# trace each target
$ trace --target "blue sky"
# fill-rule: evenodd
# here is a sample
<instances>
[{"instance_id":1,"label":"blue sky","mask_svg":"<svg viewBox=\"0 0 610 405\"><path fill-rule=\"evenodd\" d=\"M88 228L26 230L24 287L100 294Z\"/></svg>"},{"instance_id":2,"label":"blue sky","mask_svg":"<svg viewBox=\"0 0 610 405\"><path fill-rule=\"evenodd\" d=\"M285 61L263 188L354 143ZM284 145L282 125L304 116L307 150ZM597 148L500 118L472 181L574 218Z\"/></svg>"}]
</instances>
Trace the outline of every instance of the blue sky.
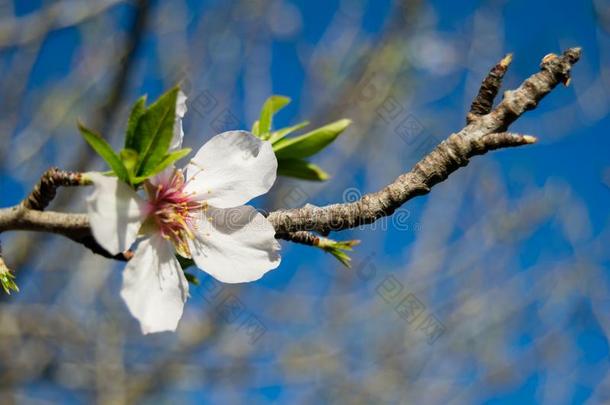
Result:
<instances>
[{"instance_id":1,"label":"blue sky","mask_svg":"<svg viewBox=\"0 0 610 405\"><path fill-rule=\"evenodd\" d=\"M571 87L555 89L541 104L516 123L512 129L537 136L540 142L530 147L501 151L479 158L449 180L466 186L463 190L446 185L408 204L411 224L428 224L435 205L454 197L461 213L446 242L458 242L477 229L476 212L470 203L478 198L477 182L487 179L482 172L490 167L510 203L536 190L553 184L561 197L569 189L574 201L573 211L563 215L575 222L548 220L519 242L515 252L497 246L491 255L513 255L511 272L489 276L484 285L492 291L509 283L514 275L523 274L526 281L519 291L527 298L529 282L534 292L536 284L577 254L575 246L588 246L577 253L597 251L593 240L606 241L610 185L604 184L604 174L610 166L609 107L608 79L600 79L609 61L610 33L600 28L590 1L431 1L425 6L426 16L439 38L448 38L459 61L447 73L414 63L410 73L419 90L455 81L449 92L428 102L403 100L423 124L428 134L440 139L463 126L465 110L481 75L480 66L490 66L507 52L514 52L514 60L504 85L514 87L535 70L543 56L573 46L583 47L583 59L574 69ZM204 383L204 388L186 393L174 388L163 392L161 398L213 403L238 397L280 403L302 400L311 388L325 385L325 372L311 373L299 383L285 378L277 349L312 336L324 341L352 363L350 381L364 381L366 371L383 371L385 364L372 362L363 352L398 331L396 314L386 310L369 323L349 318L360 310L351 306L336 335L311 332L319 327L332 328L332 322L326 319L329 302L339 307L342 295L362 298L363 308L383 306L375 296L379 283L391 275L406 280L418 272L404 263L416 260L419 233L390 226L386 229L348 231L338 237L363 239L363 243L353 255L355 264L370 269L369 257L377 270L376 280L370 281L348 274L331 257L307 247L285 245L282 267L239 293L249 312L261 319L267 329L259 353L249 365L255 381L244 386ZM554 301L552 291L546 296L529 298L529 304L518 307L498 332L510 335L496 351L506 353L504 365L486 364L467 357L449 362L444 359L455 356L452 346L463 343L455 326L460 322L443 305L463 287L461 277L443 276L450 268L440 265L438 279L425 294L426 310L443 321L448 330L431 349L426 349L429 365L412 379L427 391L431 370L455 370L447 377L455 403L551 403L549 390L561 390L563 403L585 404L599 388L608 371L608 343L604 328L605 322L593 308L592 296L580 290L577 282L562 307ZM288 38L270 38L270 93L289 95L295 101L276 121L278 126L309 118L311 94L303 88L306 74L300 57L303 46L318 46L340 6L338 1L290 1L299 12L301 29ZM70 75L82 40L77 29L67 27L48 36L27 83L31 92ZM381 186L399 174L388 168L387 178L371 180L370 166L384 167L384 160L362 160L355 154L337 176L338 185L318 188L311 196L316 205L338 201L342 185L369 191L371 184ZM165 89L159 70L150 60L158 57L155 38L147 38L138 56L141 61L140 77L128 88L131 99L147 92L152 99ZM391 7L388 1L368 1L359 33L373 43L379 40ZM274 317L273 304L278 297L304 297L312 316L291 320ZM0 174L0 206L6 206L20 201L29 186L5 169ZM228 102L242 123L250 123L249 108L244 105L246 80L244 70L237 75L237 85ZM223 3L188 1L187 33L195 36L198 19ZM78 402L83 398L46 382L31 388L38 397L65 395L62 399ZM204 287L195 287L187 311L191 316L202 310L213 310ZM233 359L213 349L196 353L193 358L222 368ZM511 375L506 384L485 385L481 378L492 367ZM556 332L570 342L570 356L548 347L545 340ZM609 286L607 255L590 261L600 269L595 280L602 286ZM196 87L210 86L227 66L211 64ZM41 1L20 1L16 3L16 14L23 15L39 9ZM120 25L129 19L131 7L119 6L109 12ZM415 161L406 144L382 149ZM173 346L175 338L165 336L149 338L148 342ZM490 351L487 338L472 337L475 345ZM256 54L243 53L247 65L261 62ZM199 123L194 119L186 124L187 139ZM542 349L551 351L556 360L536 363L545 357ZM7 63L13 55L11 49L3 53L0 63ZM396 136L389 129L376 126L384 137ZM560 314L545 315L550 301ZM493 264L493 256L471 266ZM24 116L13 137L29 120ZM53 146L44 151L53 161ZM490 37L473 38L479 30ZM562 387L563 372L571 376ZM603 293L594 299L610 302ZM341 149L332 149L327 153L341 155ZM255 201L263 206L271 202L263 199ZM111 277L111 285L118 284L118 277ZM347 286L340 283L346 276L350 281ZM568 235L575 232L575 243ZM204 276L203 283L213 283Z\"/></svg>"}]
</instances>

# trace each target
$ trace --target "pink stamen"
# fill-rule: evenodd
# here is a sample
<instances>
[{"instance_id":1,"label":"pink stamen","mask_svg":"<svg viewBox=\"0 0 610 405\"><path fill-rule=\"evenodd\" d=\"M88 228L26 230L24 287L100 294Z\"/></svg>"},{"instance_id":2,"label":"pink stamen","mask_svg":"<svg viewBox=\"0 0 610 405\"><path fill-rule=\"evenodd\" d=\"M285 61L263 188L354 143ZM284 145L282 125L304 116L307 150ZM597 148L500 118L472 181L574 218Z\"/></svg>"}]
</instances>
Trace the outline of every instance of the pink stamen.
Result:
<instances>
[{"instance_id":1,"label":"pink stamen","mask_svg":"<svg viewBox=\"0 0 610 405\"><path fill-rule=\"evenodd\" d=\"M172 242L179 253L189 257L190 255L187 241L194 238L194 232L197 226L197 214L208 205L204 202L193 200L194 193L185 193L184 189L186 185L183 174L180 170L174 170L169 180L165 183L161 183L155 186L150 183L145 183L145 189L149 196L149 205L150 209L149 216L154 222L162 236Z\"/></svg>"}]
</instances>

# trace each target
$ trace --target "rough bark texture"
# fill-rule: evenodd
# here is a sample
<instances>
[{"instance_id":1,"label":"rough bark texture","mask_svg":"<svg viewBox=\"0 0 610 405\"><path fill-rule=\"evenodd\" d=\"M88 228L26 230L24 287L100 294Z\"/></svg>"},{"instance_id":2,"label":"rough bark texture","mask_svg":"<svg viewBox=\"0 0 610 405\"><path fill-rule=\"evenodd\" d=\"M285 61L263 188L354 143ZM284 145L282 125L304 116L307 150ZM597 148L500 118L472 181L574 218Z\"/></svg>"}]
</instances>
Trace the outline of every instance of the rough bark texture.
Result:
<instances>
[{"instance_id":1,"label":"rough bark texture","mask_svg":"<svg viewBox=\"0 0 610 405\"><path fill-rule=\"evenodd\" d=\"M62 171L57 168L49 168L42 176L38 183L26 199L22 203L25 208L42 211L46 208L55 197L57 190L60 186L77 186L82 185L82 175L79 173Z\"/></svg>"},{"instance_id":2,"label":"rough bark texture","mask_svg":"<svg viewBox=\"0 0 610 405\"><path fill-rule=\"evenodd\" d=\"M112 255L102 248L92 236L88 220L81 215L57 213L50 213L53 215L39 215L50 203L55 198L58 187L79 186L88 185L81 173L63 171L56 168L50 168L43 175L32 191L19 205L6 209L0 209L0 233L7 218L12 218L12 223L17 229L47 232L61 234L85 246L95 253L105 257L123 261L128 260L133 255L129 251L116 255Z\"/></svg>"},{"instance_id":3,"label":"rough bark texture","mask_svg":"<svg viewBox=\"0 0 610 405\"><path fill-rule=\"evenodd\" d=\"M365 195L358 201L352 203L336 204L319 207L308 205L302 208L273 212L268 216L278 233L285 233L305 230L318 232L324 235L331 231L342 230L373 222L379 218L390 215L405 202L416 196L428 193L433 186L444 180L458 168L466 165L471 157L482 154L494 149L523 145L535 141L532 137L511 134L505 132L509 125L525 112L536 107L539 101L560 83L568 84L570 70L573 64L577 62L580 56L580 48L570 48L562 56L547 55L541 64L541 71L524 81L518 89L505 92L503 100L494 110L475 119L459 132L451 135L430 153L414 166L412 170L399 176L394 182L377 192Z\"/></svg>"},{"instance_id":4,"label":"rough bark texture","mask_svg":"<svg viewBox=\"0 0 610 405\"><path fill-rule=\"evenodd\" d=\"M472 103L470 111L467 116L467 123L470 123L475 120L480 116L487 114L492 110L494 100L502 84L502 80L512 60L512 54L508 54L497 64L493 67L488 75L481 84L479 92Z\"/></svg>"},{"instance_id":5,"label":"rough bark texture","mask_svg":"<svg viewBox=\"0 0 610 405\"><path fill-rule=\"evenodd\" d=\"M509 125L525 112L536 107L539 101L560 83L569 84L570 70L580 57L580 48L570 48L560 55L549 54L543 58L540 71L523 82L519 88L505 92L503 99L495 109L491 108L508 63L506 58L493 68L483 83L468 115L468 125L458 132L451 135L414 166L412 170L401 175L389 185L377 192L364 195L358 202L335 204L319 207L308 204L301 208L271 212L268 218L275 228L278 238L315 246L317 236L306 231L313 231L326 236L331 231L338 231L373 222L382 217L390 215L398 208L413 197L428 193L433 186L445 180L451 173L467 164L471 157L496 149L523 145L535 142L534 137L506 132ZM65 184L47 173L25 202L17 206L0 210L0 232L11 230L28 230L50 232L64 235L106 256L92 238L87 215L38 211L45 207L50 199L44 193L54 194L57 185L74 185L68 179ZM126 260L131 256L127 253L114 258Z\"/></svg>"},{"instance_id":6,"label":"rough bark texture","mask_svg":"<svg viewBox=\"0 0 610 405\"><path fill-rule=\"evenodd\" d=\"M278 239L281 239L301 244L309 246L318 246L320 241L320 237L310 232L304 231L296 231L298 232L282 233L276 233L275 237Z\"/></svg>"}]
</instances>

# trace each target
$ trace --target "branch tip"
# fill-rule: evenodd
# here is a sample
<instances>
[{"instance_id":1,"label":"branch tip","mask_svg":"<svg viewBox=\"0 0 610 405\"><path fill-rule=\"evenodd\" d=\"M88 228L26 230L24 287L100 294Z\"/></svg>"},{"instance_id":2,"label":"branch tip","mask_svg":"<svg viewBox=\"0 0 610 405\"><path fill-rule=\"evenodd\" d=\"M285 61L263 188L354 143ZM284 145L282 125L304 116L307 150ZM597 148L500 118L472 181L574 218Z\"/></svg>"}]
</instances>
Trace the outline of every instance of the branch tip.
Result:
<instances>
[{"instance_id":1,"label":"branch tip","mask_svg":"<svg viewBox=\"0 0 610 405\"><path fill-rule=\"evenodd\" d=\"M65 171L52 167L43 173L39 181L27 198L23 200L22 204L25 208L40 211L44 210L56 196L57 189L61 186L65 187L87 185L83 178L82 173Z\"/></svg>"},{"instance_id":2,"label":"branch tip","mask_svg":"<svg viewBox=\"0 0 610 405\"><path fill-rule=\"evenodd\" d=\"M543 57L540 66L541 70L546 70L558 77L560 82L564 84L564 86L568 86L571 82L570 73L573 64L579 61L582 54L582 48L578 47L570 48L564 51L561 56L553 53L549 53Z\"/></svg>"},{"instance_id":3,"label":"branch tip","mask_svg":"<svg viewBox=\"0 0 610 405\"><path fill-rule=\"evenodd\" d=\"M537 138L533 136L527 135L523 135L523 140L528 144L533 144L537 142Z\"/></svg>"},{"instance_id":4,"label":"branch tip","mask_svg":"<svg viewBox=\"0 0 610 405\"><path fill-rule=\"evenodd\" d=\"M324 237L318 236L310 232L304 231L295 231L297 232L277 233L276 238L290 241L296 243L319 248L326 252L331 254L347 268L351 268L351 259L345 251L352 251L354 246L359 244L361 240L352 240L338 241Z\"/></svg>"},{"instance_id":5,"label":"branch tip","mask_svg":"<svg viewBox=\"0 0 610 405\"><path fill-rule=\"evenodd\" d=\"M512 53L508 53L500 62L500 66L504 68L506 70L512 62L513 58L513 54Z\"/></svg>"},{"instance_id":6,"label":"branch tip","mask_svg":"<svg viewBox=\"0 0 610 405\"><path fill-rule=\"evenodd\" d=\"M466 119L468 124L474 121L479 117L490 113L493 107L494 100L497 95L502 84L502 80L512 61L513 56L510 52L499 62L494 66L492 68L481 84L480 88L477 95L473 101L469 112Z\"/></svg>"}]
</instances>

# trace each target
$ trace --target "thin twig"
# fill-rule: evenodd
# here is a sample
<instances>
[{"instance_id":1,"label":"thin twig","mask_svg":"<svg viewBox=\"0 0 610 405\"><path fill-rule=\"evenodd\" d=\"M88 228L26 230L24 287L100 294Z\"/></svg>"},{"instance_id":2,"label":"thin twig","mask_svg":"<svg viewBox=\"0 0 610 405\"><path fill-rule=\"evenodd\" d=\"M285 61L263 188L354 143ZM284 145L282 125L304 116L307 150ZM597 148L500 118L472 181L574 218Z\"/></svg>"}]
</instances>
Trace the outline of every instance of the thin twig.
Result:
<instances>
[{"instance_id":1,"label":"thin twig","mask_svg":"<svg viewBox=\"0 0 610 405\"><path fill-rule=\"evenodd\" d=\"M320 237L310 232L304 231L296 231L298 232L284 233L278 233L275 235L276 239L280 239L308 246L317 246L320 241Z\"/></svg>"},{"instance_id":2,"label":"thin twig","mask_svg":"<svg viewBox=\"0 0 610 405\"><path fill-rule=\"evenodd\" d=\"M471 106L470 111L467 115L467 123L470 123L480 116L487 114L492 110L494 100L502 84L502 80L512 60L512 54L508 54L497 64L493 67L481 85L478 93Z\"/></svg>"},{"instance_id":3,"label":"thin twig","mask_svg":"<svg viewBox=\"0 0 610 405\"><path fill-rule=\"evenodd\" d=\"M22 203L25 208L41 211L45 209L55 197L57 188L61 186L78 186L83 185L82 175L80 173L63 171L56 168L50 168L42 175L38 183L27 197Z\"/></svg>"},{"instance_id":4,"label":"thin twig","mask_svg":"<svg viewBox=\"0 0 610 405\"><path fill-rule=\"evenodd\" d=\"M43 211L56 196L57 189L61 186L67 187L88 185L81 173L63 171L56 168L49 168L41 177L39 181L27 198L22 201L23 208L38 211ZM80 233L70 232L66 236L88 248L94 253L98 254L104 257L124 261L128 260L134 255L129 251L113 255L106 251L92 236L89 232Z\"/></svg>"}]
</instances>

